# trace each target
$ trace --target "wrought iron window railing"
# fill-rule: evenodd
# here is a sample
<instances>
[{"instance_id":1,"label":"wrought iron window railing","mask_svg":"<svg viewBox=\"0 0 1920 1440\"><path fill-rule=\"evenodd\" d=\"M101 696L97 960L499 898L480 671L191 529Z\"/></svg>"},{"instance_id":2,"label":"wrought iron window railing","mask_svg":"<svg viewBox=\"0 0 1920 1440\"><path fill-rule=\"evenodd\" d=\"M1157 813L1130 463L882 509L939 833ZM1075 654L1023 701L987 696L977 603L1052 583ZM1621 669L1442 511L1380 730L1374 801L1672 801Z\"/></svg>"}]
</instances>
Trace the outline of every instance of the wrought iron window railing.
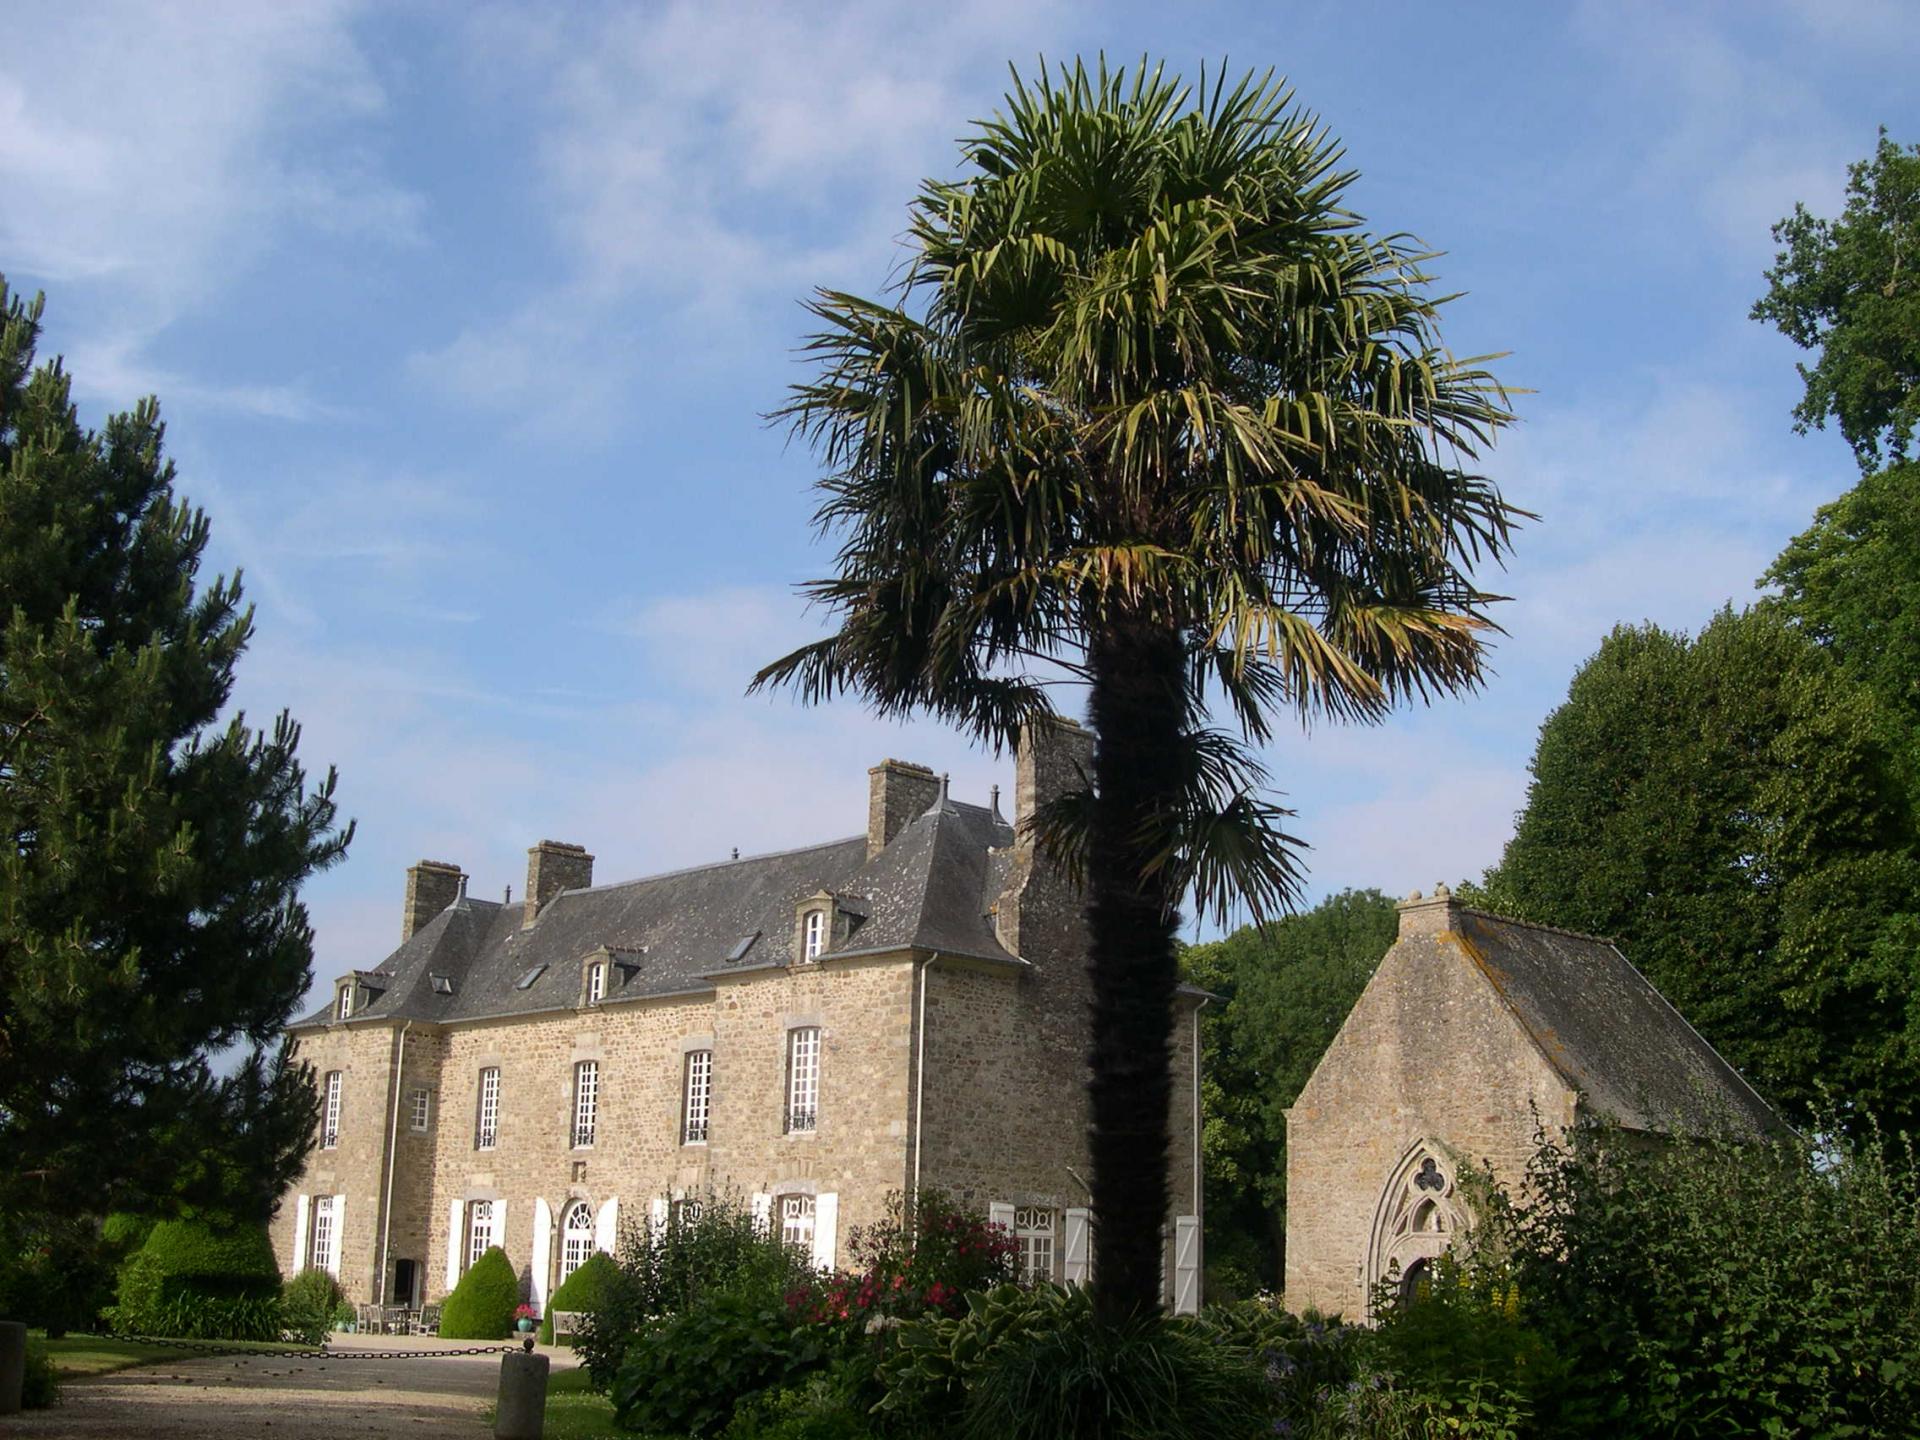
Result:
<instances>
[{"instance_id":1,"label":"wrought iron window railing","mask_svg":"<svg viewBox=\"0 0 1920 1440\"><path fill-rule=\"evenodd\" d=\"M495 1148L496 1136L496 1129L489 1127L479 1129L476 1133L476 1149L487 1150Z\"/></svg>"},{"instance_id":2,"label":"wrought iron window railing","mask_svg":"<svg viewBox=\"0 0 1920 1440\"><path fill-rule=\"evenodd\" d=\"M591 1147L594 1143L594 1127L590 1125L576 1125L572 1133L572 1144L574 1148Z\"/></svg>"},{"instance_id":3,"label":"wrought iron window railing","mask_svg":"<svg viewBox=\"0 0 1920 1440\"><path fill-rule=\"evenodd\" d=\"M785 1127L786 1133L810 1132L816 1130L817 1112L811 1108L791 1108L787 1110Z\"/></svg>"},{"instance_id":4,"label":"wrought iron window railing","mask_svg":"<svg viewBox=\"0 0 1920 1440\"><path fill-rule=\"evenodd\" d=\"M687 1122L684 1128L683 1144L702 1143L707 1142L709 1126L706 1120Z\"/></svg>"}]
</instances>

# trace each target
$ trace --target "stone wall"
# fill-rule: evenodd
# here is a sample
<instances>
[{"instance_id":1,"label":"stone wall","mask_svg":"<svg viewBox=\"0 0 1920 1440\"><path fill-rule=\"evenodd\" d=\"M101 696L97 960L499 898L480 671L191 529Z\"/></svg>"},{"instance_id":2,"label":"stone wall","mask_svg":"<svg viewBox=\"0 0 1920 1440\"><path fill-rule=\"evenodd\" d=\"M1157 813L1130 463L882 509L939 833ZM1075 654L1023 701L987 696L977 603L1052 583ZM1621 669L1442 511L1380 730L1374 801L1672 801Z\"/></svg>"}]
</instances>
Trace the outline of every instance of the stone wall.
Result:
<instances>
[{"instance_id":1,"label":"stone wall","mask_svg":"<svg viewBox=\"0 0 1920 1440\"><path fill-rule=\"evenodd\" d=\"M1565 1127L1573 1123L1575 1097L1522 1030L1451 930L1442 904L1403 914L1401 938L1390 951L1288 1115L1286 1303L1296 1311L1310 1306L1356 1319L1367 1312L1366 1259L1384 1189L1397 1166L1417 1142L1438 1141L1463 1170L1486 1161L1504 1185L1517 1185L1533 1152L1537 1124Z\"/></svg>"}]
</instances>

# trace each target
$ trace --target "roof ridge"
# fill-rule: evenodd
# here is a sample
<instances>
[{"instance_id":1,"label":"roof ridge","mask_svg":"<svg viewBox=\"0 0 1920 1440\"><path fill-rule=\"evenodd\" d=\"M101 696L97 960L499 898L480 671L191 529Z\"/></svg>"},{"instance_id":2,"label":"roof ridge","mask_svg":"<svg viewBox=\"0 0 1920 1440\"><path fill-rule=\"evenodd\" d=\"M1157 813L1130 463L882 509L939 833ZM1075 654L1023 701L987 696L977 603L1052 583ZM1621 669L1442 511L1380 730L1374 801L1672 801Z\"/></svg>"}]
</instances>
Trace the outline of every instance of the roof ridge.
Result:
<instances>
[{"instance_id":1,"label":"roof ridge","mask_svg":"<svg viewBox=\"0 0 1920 1440\"><path fill-rule=\"evenodd\" d=\"M1614 938L1552 925L1471 906L1456 903L1454 909L1505 924L1519 926L1605 945L1617 950L1617 943Z\"/></svg>"},{"instance_id":2,"label":"roof ridge","mask_svg":"<svg viewBox=\"0 0 1920 1440\"><path fill-rule=\"evenodd\" d=\"M763 861L776 860L858 842L865 843L865 834L859 834L792 848L683 867L601 885L568 888L555 895L554 901L569 895L605 892L703 872Z\"/></svg>"}]
</instances>

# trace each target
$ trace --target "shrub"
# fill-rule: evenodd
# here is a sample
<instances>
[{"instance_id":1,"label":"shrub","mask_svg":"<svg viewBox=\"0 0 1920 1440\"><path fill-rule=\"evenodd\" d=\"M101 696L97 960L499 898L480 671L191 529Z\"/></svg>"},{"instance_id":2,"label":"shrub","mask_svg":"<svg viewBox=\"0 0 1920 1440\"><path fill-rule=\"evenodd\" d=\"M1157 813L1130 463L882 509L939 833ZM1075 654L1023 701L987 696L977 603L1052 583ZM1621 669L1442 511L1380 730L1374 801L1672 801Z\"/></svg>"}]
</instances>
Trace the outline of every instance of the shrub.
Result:
<instances>
[{"instance_id":1,"label":"shrub","mask_svg":"<svg viewBox=\"0 0 1920 1440\"><path fill-rule=\"evenodd\" d=\"M142 1244L121 1267L113 1319L117 1328L128 1333L205 1338L260 1339L270 1310L275 1316L269 1338L277 1338L280 1276L264 1226L222 1223L209 1220L168 1220L155 1223ZM228 1324L239 1328L232 1334L222 1329Z\"/></svg>"},{"instance_id":2,"label":"shrub","mask_svg":"<svg viewBox=\"0 0 1920 1440\"><path fill-rule=\"evenodd\" d=\"M1891 1158L1877 1144L1821 1150L1792 1140L1769 1144L1675 1140L1655 1148L1603 1132L1566 1147L1545 1136L1529 1178L1530 1202L1496 1205L1478 1243L1487 1254L1511 1264L1529 1319L1566 1362L1558 1393L1543 1399L1543 1428L1557 1434L1631 1437L1693 1433L1870 1437L1910 1435L1920 1396L1920 1178L1910 1153Z\"/></svg>"},{"instance_id":3,"label":"shrub","mask_svg":"<svg viewBox=\"0 0 1920 1440\"><path fill-rule=\"evenodd\" d=\"M855 1399L852 1389L837 1371L817 1375L801 1387L768 1391L740 1402L724 1435L724 1440L872 1440L874 1431L863 1406Z\"/></svg>"},{"instance_id":4,"label":"shrub","mask_svg":"<svg viewBox=\"0 0 1920 1440\"><path fill-rule=\"evenodd\" d=\"M284 1325L302 1344L317 1345L325 1341L332 1326L336 1310L343 1302L342 1292L334 1277L323 1269L309 1267L286 1282L281 1294Z\"/></svg>"},{"instance_id":5,"label":"shrub","mask_svg":"<svg viewBox=\"0 0 1920 1440\"><path fill-rule=\"evenodd\" d=\"M58 1403L60 1386L58 1372L49 1353L42 1342L30 1337L27 1342L22 1403L24 1409L48 1408Z\"/></svg>"},{"instance_id":6,"label":"shrub","mask_svg":"<svg viewBox=\"0 0 1920 1440\"><path fill-rule=\"evenodd\" d=\"M1524 1430L1543 1395L1552 1392L1562 1381L1565 1370L1541 1335L1524 1321L1521 1289L1508 1266L1471 1253L1465 1258L1444 1254L1411 1297L1384 1286L1375 1307L1382 1320L1376 1347L1381 1360L1436 1419L1448 1422L1448 1433L1492 1436Z\"/></svg>"},{"instance_id":7,"label":"shrub","mask_svg":"<svg viewBox=\"0 0 1920 1440\"><path fill-rule=\"evenodd\" d=\"M90 1329L113 1299L114 1277L122 1255L103 1238L97 1216L58 1214L13 1215L0 1222L0 1315L46 1331L53 1338L73 1329Z\"/></svg>"},{"instance_id":8,"label":"shrub","mask_svg":"<svg viewBox=\"0 0 1920 1440\"><path fill-rule=\"evenodd\" d=\"M439 1334L442 1338L489 1340L504 1339L512 1329L515 1310L521 1302L519 1282L512 1265L500 1246L489 1247L460 1279L443 1304Z\"/></svg>"},{"instance_id":9,"label":"shrub","mask_svg":"<svg viewBox=\"0 0 1920 1440\"><path fill-rule=\"evenodd\" d=\"M540 1343L554 1344L553 1317L555 1310L593 1314L603 1305L619 1282L619 1270L614 1261L603 1252L595 1251L548 1298L546 1313L539 1331ZM568 1345L575 1342L569 1337Z\"/></svg>"},{"instance_id":10,"label":"shrub","mask_svg":"<svg viewBox=\"0 0 1920 1440\"><path fill-rule=\"evenodd\" d=\"M643 1328L631 1340L611 1390L618 1424L625 1429L698 1437L714 1434L732 1422L737 1404L764 1391L792 1386L828 1364L845 1350L846 1331L833 1327L792 1324L783 1300L741 1292L704 1295L699 1303Z\"/></svg>"},{"instance_id":11,"label":"shrub","mask_svg":"<svg viewBox=\"0 0 1920 1440\"><path fill-rule=\"evenodd\" d=\"M810 1319L857 1319L873 1313L915 1317L932 1308L958 1315L966 1293L987 1291L1016 1281L1018 1245L1011 1233L977 1213L962 1210L939 1191L927 1190L909 1211L901 1191L889 1194L887 1219L852 1231L848 1242L849 1273L828 1283L809 1301Z\"/></svg>"}]
</instances>

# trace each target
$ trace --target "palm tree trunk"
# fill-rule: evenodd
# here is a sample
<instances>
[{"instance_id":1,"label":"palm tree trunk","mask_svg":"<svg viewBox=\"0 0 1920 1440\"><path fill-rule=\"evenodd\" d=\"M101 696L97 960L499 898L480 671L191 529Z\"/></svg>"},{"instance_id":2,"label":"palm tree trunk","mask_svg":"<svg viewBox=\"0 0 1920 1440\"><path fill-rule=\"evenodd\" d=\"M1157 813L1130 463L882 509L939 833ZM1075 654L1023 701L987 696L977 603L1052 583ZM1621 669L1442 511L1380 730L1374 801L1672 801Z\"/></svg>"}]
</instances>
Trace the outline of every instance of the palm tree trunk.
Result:
<instances>
[{"instance_id":1,"label":"palm tree trunk","mask_svg":"<svg viewBox=\"0 0 1920 1440\"><path fill-rule=\"evenodd\" d=\"M1182 789L1178 758L1188 710L1184 647L1176 624L1157 615L1108 611L1090 627L1090 717L1096 733L1095 794L1088 840L1087 894L1092 990L1090 1180L1095 1229L1094 1301L1097 1313L1110 1322L1153 1311L1159 1304L1168 1185L1171 1024L1177 977L1176 936L1179 919L1165 870L1148 875L1155 851L1141 822L1175 804Z\"/></svg>"}]
</instances>

